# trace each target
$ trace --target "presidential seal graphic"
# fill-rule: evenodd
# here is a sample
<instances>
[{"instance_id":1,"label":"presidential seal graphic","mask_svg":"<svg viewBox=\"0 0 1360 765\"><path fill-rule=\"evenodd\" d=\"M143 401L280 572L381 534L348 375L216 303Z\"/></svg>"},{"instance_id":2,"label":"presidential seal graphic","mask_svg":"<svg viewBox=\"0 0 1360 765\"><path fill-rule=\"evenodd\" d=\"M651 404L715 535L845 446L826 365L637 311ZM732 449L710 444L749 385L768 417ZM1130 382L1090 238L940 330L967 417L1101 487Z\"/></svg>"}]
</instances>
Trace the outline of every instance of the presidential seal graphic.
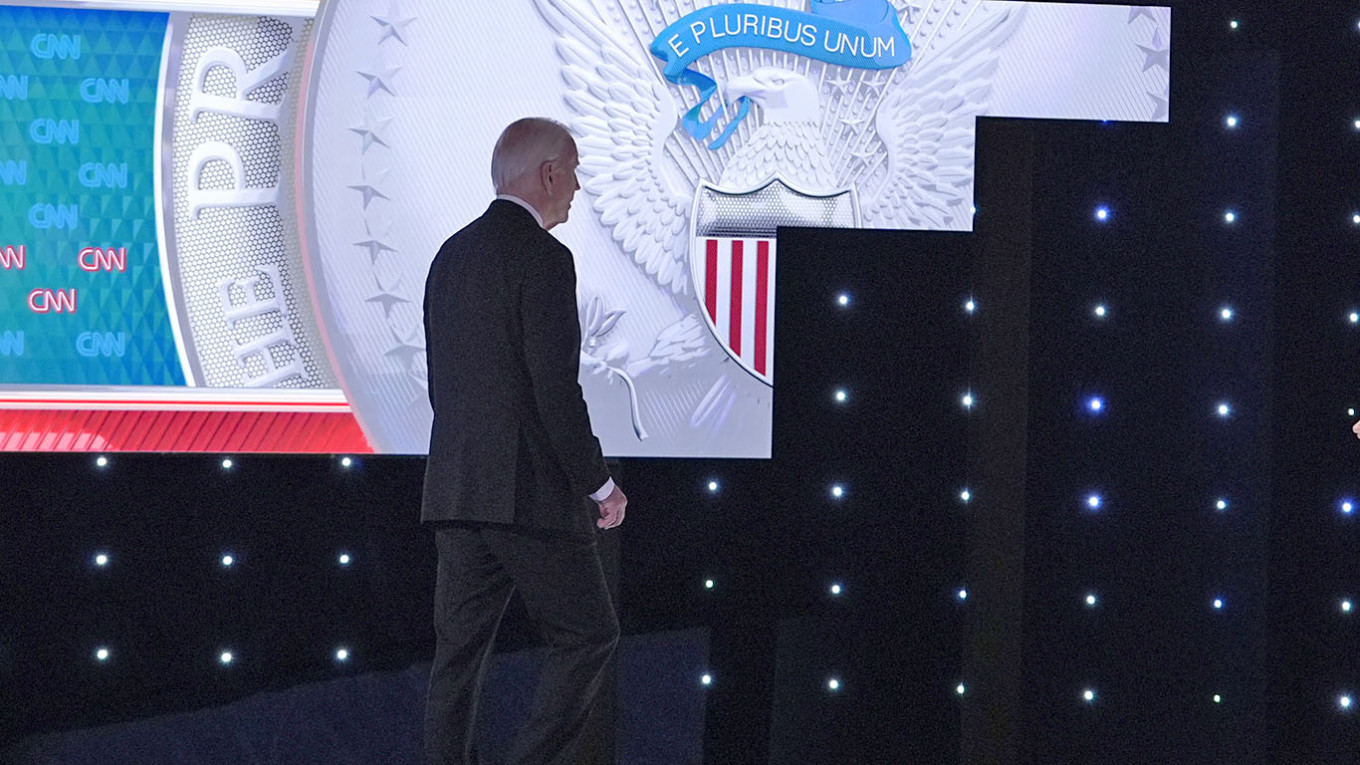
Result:
<instances>
[{"instance_id":1,"label":"presidential seal graphic","mask_svg":"<svg viewBox=\"0 0 1360 765\"><path fill-rule=\"evenodd\" d=\"M513 0L495 5L424 0L327 0L317 18L297 150L302 253L311 277L314 304L340 384L376 451L420 454L427 448L430 420L420 305L428 265L444 239L484 211L492 196L488 157L501 128L520 116L546 116L566 123L578 139L581 187L569 222L553 231L576 255L582 327L581 380L601 444L613 456L769 457L775 381L779 229L788 226L970 231L976 123L981 116L1160 121L1168 116L1170 15L1168 9L956 0L804 0L734 3L699 0Z\"/></svg>"}]
</instances>

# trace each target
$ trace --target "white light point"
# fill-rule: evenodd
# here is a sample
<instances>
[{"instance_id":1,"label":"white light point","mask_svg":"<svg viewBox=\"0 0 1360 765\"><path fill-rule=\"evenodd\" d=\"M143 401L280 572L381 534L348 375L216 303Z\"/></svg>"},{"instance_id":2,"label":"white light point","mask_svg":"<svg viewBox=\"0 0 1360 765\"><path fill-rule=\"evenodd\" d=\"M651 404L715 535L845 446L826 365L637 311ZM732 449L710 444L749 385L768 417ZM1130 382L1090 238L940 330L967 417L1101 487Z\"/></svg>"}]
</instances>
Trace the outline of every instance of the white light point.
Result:
<instances>
[{"instance_id":1,"label":"white light point","mask_svg":"<svg viewBox=\"0 0 1360 765\"><path fill-rule=\"evenodd\" d=\"M97 457L95 461L96 466L100 468L104 468L108 466L109 462L108 458L102 455Z\"/></svg>"},{"instance_id":2,"label":"white light point","mask_svg":"<svg viewBox=\"0 0 1360 765\"><path fill-rule=\"evenodd\" d=\"M1089 704L1094 702L1096 697L1095 691L1091 689L1087 689L1082 692L1082 697L1085 702Z\"/></svg>"},{"instance_id":3,"label":"white light point","mask_svg":"<svg viewBox=\"0 0 1360 765\"><path fill-rule=\"evenodd\" d=\"M846 390L842 389L838 389L834 395L835 401L842 404L846 403L848 399L848 394Z\"/></svg>"},{"instance_id":4,"label":"white light point","mask_svg":"<svg viewBox=\"0 0 1360 765\"><path fill-rule=\"evenodd\" d=\"M719 483L715 481L710 481L707 486L709 493L716 493L719 489Z\"/></svg>"},{"instance_id":5,"label":"white light point","mask_svg":"<svg viewBox=\"0 0 1360 765\"><path fill-rule=\"evenodd\" d=\"M1226 126L1230 129L1234 129L1238 127L1239 123L1239 118L1235 115L1230 114L1225 118L1225 122Z\"/></svg>"},{"instance_id":6,"label":"white light point","mask_svg":"<svg viewBox=\"0 0 1360 765\"><path fill-rule=\"evenodd\" d=\"M837 301L838 305L842 307L848 307L850 304L850 297L847 293L843 293L838 296Z\"/></svg>"},{"instance_id":7,"label":"white light point","mask_svg":"<svg viewBox=\"0 0 1360 765\"><path fill-rule=\"evenodd\" d=\"M956 687L956 691L957 695L961 696L965 695L966 691L966 687L963 683L959 683Z\"/></svg>"},{"instance_id":8,"label":"white light point","mask_svg":"<svg viewBox=\"0 0 1360 765\"><path fill-rule=\"evenodd\" d=\"M94 556L93 562L98 567L106 567L110 561L108 554L104 553L99 553Z\"/></svg>"},{"instance_id":9,"label":"white light point","mask_svg":"<svg viewBox=\"0 0 1360 765\"><path fill-rule=\"evenodd\" d=\"M97 661L102 662L107 662L111 655L110 649L104 647L100 647L96 650L94 655Z\"/></svg>"},{"instance_id":10,"label":"white light point","mask_svg":"<svg viewBox=\"0 0 1360 765\"><path fill-rule=\"evenodd\" d=\"M221 559L221 564L224 568L228 568L234 565L235 560L233 556L228 554L229 555L223 555Z\"/></svg>"},{"instance_id":11,"label":"white light point","mask_svg":"<svg viewBox=\"0 0 1360 765\"><path fill-rule=\"evenodd\" d=\"M968 599L969 595L968 591L965 589L960 589L957 593L957 597L959 601L965 601Z\"/></svg>"},{"instance_id":12,"label":"white light point","mask_svg":"<svg viewBox=\"0 0 1360 765\"><path fill-rule=\"evenodd\" d=\"M711 686L713 681L711 674L703 674L700 680L701 684L705 686Z\"/></svg>"},{"instance_id":13,"label":"white light point","mask_svg":"<svg viewBox=\"0 0 1360 765\"><path fill-rule=\"evenodd\" d=\"M1360 212L1352 214L1352 220L1353 225L1360 226Z\"/></svg>"},{"instance_id":14,"label":"white light point","mask_svg":"<svg viewBox=\"0 0 1360 765\"><path fill-rule=\"evenodd\" d=\"M704 585L706 589L710 590L714 589L715 585L715 581L712 579L706 579Z\"/></svg>"},{"instance_id":15,"label":"white light point","mask_svg":"<svg viewBox=\"0 0 1360 765\"><path fill-rule=\"evenodd\" d=\"M232 653L228 651L223 651L219 657L219 662L223 665L230 665L234 661L234 657Z\"/></svg>"},{"instance_id":16,"label":"white light point","mask_svg":"<svg viewBox=\"0 0 1360 765\"><path fill-rule=\"evenodd\" d=\"M1343 514L1350 515L1354 512L1354 503L1350 500L1343 500L1340 505L1340 509Z\"/></svg>"},{"instance_id":17,"label":"white light point","mask_svg":"<svg viewBox=\"0 0 1360 765\"><path fill-rule=\"evenodd\" d=\"M972 409L975 403L975 399L971 393L966 393L961 399L961 403L965 409Z\"/></svg>"},{"instance_id":18,"label":"white light point","mask_svg":"<svg viewBox=\"0 0 1360 765\"><path fill-rule=\"evenodd\" d=\"M1235 31L1240 28L1240 22L1235 19L1229 21L1229 25L1230 29Z\"/></svg>"},{"instance_id":19,"label":"white light point","mask_svg":"<svg viewBox=\"0 0 1360 765\"><path fill-rule=\"evenodd\" d=\"M838 583L834 583L836 584L832 584L829 590L831 595L835 596L839 596L842 594L843 590L842 586Z\"/></svg>"},{"instance_id":20,"label":"white light point","mask_svg":"<svg viewBox=\"0 0 1360 765\"><path fill-rule=\"evenodd\" d=\"M350 468L353 464L353 459L347 456L342 458L340 462L341 466L345 468Z\"/></svg>"},{"instance_id":21,"label":"white light point","mask_svg":"<svg viewBox=\"0 0 1360 765\"><path fill-rule=\"evenodd\" d=\"M1220 403L1217 408L1217 414L1222 418L1228 417L1231 413L1231 407L1226 403Z\"/></svg>"},{"instance_id":22,"label":"white light point","mask_svg":"<svg viewBox=\"0 0 1360 765\"><path fill-rule=\"evenodd\" d=\"M1222 704L1222 696L1219 694L1214 694L1213 699L1214 704Z\"/></svg>"},{"instance_id":23,"label":"white light point","mask_svg":"<svg viewBox=\"0 0 1360 765\"><path fill-rule=\"evenodd\" d=\"M343 648L339 648L335 653L335 657L337 661L342 662L346 662L349 658L349 653L347 649Z\"/></svg>"},{"instance_id":24,"label":"white light point","mask_svg":"<svg viewBox=\"0 0 1360 765\"><path fill-rule=\"evenodd\" d=\"M1360 324L1360 312L1353 312L1349 314L1348 319L1351 324Z\"/></svg>"},{"instance_id":25,"label":"white light point","mask_svg":"<svg viewBox=\"0 0 1360 765\"><path fill-rule=\"evenodd\" d=\"M840 681L836 678L830 678L827 683L828 690L834 692L838 692L841 686Z\"/></svg>"},{"instance_id":26,"label":"white light point","mask_svg":"<svg viewBox=\"0 0 1360 765\"><path fill-rule=\"evenodd\" d=\"M1348 711L1352 708L1353 700L1349 694L1343 694L1338 699L1338 706L1343 711Z\"/></svg>"},{"instance_id":27,"label":"white light point","mask_svg":"<svg viewBox=\"0 0 1360 765\"><path fill-rule=\"evenodd\" d=\"M969 299L964 306L966 312L970 314L976 313L977 306L975 300Z\"/></svg>"},{"instance_id":28,"label":"white light point","mask_svg":"<svg viewBox=\"0 0 1360 765\"><path fill-rule=\"evenodd\" d=\"M960 492L959 497L962 502L966 503L970 502L972 498L971 492L969 489L965 489Z\"/></svg>"},{"instance_id":29,"label":"white light point","mask_svg":"<svg viewBox=\"0 0 1360 765\"><path fill-rule=\"evenodd\" d=\"M1105 222L1110 218L1110 212L1107 207L1101 206L1096 209L1095 213L1095 217L1098 221Z\"/></svg>"},{"instance_id":30,"label":"white light point","mask_svg":"<svg viewBox=\"0 0 1360 765\"><path fill-rule=\"evenodd\" d=\"M1228 507L1228 502L1224 499L1217 499L1215 506L1218 511L1225 511Z\"/></svg>"},{"instance_id":31,"label":"white light point","mask_svg":"<svg viewBox=\"0 0 1360 765\"><path fill-rule=\"evenodd\" d=\"M1108 310L1106 306L1102 304L1095 306L1093 312L1095 317L1099 319L1103 319L1107 316Z\"/></svg>"},{"instance_id":32,"label":"white light point","mask_svg":"<svg viewBox=\"0 0 1360 765\"><path fill-rule=\"evenodd\" d=\"M1233 310L1229 307L1224 307L1219 311L1220 319L1225 322L1231 321L1234 315Z\"/></svg>"},{"instance_id":33,"label":"white light point","mask_svg":"<svg viewBox=\"0 0 1360 765\"><path fill-rule=\"evenodd\" d=\"M1343 614L1350 614L1353 609L1353 602L1349 599L1343 599L1340 603L1340 609Z\"/></svg>"},{"instance_id":34,"label":"white light point","mask_svg":"<svg viewBox=\"0 0 1360 765\"><path fill-rule=\"evenodd\" d=\"M1224 221L1228 224L1232 224L1236 222L1237 218L1237 212L1230 210L1225 212L1224 217Z\"/></svg>"},{"instance_id":35,"label":"white light point","mask_svg":"<svg viewBox=\"0 0 1360 765\"><path fill-rule=\"evenodd\" d=\"M830 492L833 498L838 499L843 498L845 491L844 487L838 484L832 486Z\"/></svg>"},{"instance_id":36,"label":"white light point","mask_svg":"<svg viewBox=\"0 0 1360 765\"><path fill-rule=\"evenodd\" d=\"M1094 607L1098 605L1098 597L1094 594L1088 594L1085 598L1085 602L1088 607Z\"/></svg>"},{"instance_id":37,"label":"white light point","mask_svg":"<svg viewBox=\"0 0 1360 765\"><path fill-rule=\"evenodd\" d=\"M1086 502L1089 509L1099 509L1102 505L1102 498L1098 495L1092 494L1087 497Z\"/></svg>"},{"instance_id":38,"label":"white light point","mask_svg":"<svg viewBox=\"0 0 1360 765\"><path fill-rule=\"evenodd\" d=\"M229 458L222 459L221 467L225 470L231 470L234 464L233 460Z\"/></svg>"},{"instance_id":39,"label":"white light point","mask_svg":"<svg viewBox=\"0 0 1360 765\"><path fill-rule=\"evenodd\" d=\"M341 553L338 557L338 563L342 566L347 566L351 563L352 557L347 553Z\"/></svg>"},{"instance_id":40,"label":"white light point","mask_svg":"<svg viewBox=\"0 0 1360 765\"><path fill-rule=\"evenodd\" d=\"M1213 602L1213 608L1216 610L1222 610L1225 606L1225 602L1220 598L1216 598Z\"/></svg>"},{"instance_id":41,"label":"white light point","mask_svg":"<svg viewBox=\"0 0 1360 765\"><path fill-rule=\"evenodd\" d=\"M1096 413L1102 412L1104 407L1104 403L1102 399L1098 397L1092 397L1088 402L1088 407L1091 412Z\"/></svg>"}]
</instances>

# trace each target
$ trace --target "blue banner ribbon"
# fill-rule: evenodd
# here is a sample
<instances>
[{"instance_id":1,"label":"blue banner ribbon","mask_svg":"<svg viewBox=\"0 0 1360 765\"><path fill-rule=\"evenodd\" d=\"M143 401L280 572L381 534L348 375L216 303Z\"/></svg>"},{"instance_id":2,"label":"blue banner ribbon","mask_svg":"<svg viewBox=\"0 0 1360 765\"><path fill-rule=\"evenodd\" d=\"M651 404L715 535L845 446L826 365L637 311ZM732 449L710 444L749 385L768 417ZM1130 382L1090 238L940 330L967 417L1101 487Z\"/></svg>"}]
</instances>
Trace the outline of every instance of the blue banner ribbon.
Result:
<instances>
[{"instance_id":1,"label":"blue banner ribbon","mask_svg":"<svg viewBox=\"0 0 1360 765\"><path fill-rule=\"evenodd\" d=\"M683 124L688 134L701 141L708 139L729 107L722 103L708 120L701 119L701 110L719 89L713 79L689 67L698 59L726 48L745 47L782 51L841 66L875 70L896 68L911 60L911 45L889 0L811 0L811 13L746 3L709 6L690 14L669 25L650 45L651 53L664 62L663 75L674 84L698 88L700 103L684 115ZM743 97L737 100L737 113L708 148L721 149L750 111L749 98Z\"/></svg>"}]
</instances>

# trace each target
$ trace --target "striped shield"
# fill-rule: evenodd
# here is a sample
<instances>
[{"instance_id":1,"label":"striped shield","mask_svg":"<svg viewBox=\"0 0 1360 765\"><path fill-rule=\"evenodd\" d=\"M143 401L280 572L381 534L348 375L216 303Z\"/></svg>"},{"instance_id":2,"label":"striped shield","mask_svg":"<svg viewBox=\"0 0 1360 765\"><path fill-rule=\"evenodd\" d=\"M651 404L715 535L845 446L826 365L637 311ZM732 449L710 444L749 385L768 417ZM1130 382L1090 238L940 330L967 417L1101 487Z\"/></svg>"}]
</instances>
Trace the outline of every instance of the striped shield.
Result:
<instances>
[{"instance_id":1,"label":"striped shield","mask_svg":"<svg viewBox=\"0 0 1360 765\"><path fill-rule=\"evenodd\" d=\"M772 387L774 368L776 235L779 226L831 227L855 227L858 223L857 204L852 190L826 196L801 193L777 178L757 190L733 193L702 183L697 191L693 219L694 240L690 250L690 267L695 292L707 325L731 358L757 379Z\"/></svg>"}]
</instances>

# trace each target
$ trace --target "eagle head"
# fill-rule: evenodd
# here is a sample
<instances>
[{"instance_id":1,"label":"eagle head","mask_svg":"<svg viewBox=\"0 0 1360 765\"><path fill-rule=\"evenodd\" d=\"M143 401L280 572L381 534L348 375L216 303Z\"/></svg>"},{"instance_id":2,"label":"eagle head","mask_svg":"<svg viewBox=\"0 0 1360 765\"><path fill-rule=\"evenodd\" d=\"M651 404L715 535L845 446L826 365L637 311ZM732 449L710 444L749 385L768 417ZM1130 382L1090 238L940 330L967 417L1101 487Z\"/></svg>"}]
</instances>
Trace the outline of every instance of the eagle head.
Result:
<instances>
[{"instance_id":1,"label":"eagle head","mask_svg":"<svg viewBox=\"0 0 1360 765\"><path fill-rule=\"evenodd\" d=\"M762 108L765 123L788 122L820 122L820 100L817 87L812 80L795 72L773 67L760 67L748 74L729 79L724 87L728 102L732 102L743 96L748 97Z\"/></svg>"}]
</instances>

